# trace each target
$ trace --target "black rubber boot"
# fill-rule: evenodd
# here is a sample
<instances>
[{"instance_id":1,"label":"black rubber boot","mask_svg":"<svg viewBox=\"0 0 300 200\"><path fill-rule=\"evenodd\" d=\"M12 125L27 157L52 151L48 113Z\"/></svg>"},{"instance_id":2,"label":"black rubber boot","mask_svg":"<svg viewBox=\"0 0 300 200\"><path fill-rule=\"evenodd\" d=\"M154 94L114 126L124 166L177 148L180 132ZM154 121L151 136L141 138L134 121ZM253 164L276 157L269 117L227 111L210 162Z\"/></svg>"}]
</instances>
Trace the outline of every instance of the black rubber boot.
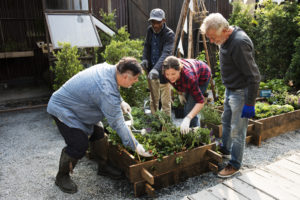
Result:
<instances>
[{"instance_id":1,"label":"black rubber boot","mask_svg":"<svg viewBox=\"0 0 300 200\"><path fill-rule=\"evenodd\" d=\"M65 149L63 149L61 154L59 166L59 170L57 174L55 183L63 192L68 193L76 193L77 191L77 186L70 177L69 173L72 173L76 165L78 160L73 158L72 158L65 153Z\"/></svg>"},{"instance_id":2,"label":"black rubber boot","mask_svg":"<svg viewBox=\"0 0 300 200\"><path fill-rule=\"evenodd\" d=\"M113 179L121 179L122 177L122 172L118 169L113 166L114 165L109 164L107 155L108 151L108 147L107 136L105 136L105 137L99 140L92 141L90 144L90 153L94 159L95 158L98 162L98 175L108 176L109 177Z\"/></svg>"}]
</instances>

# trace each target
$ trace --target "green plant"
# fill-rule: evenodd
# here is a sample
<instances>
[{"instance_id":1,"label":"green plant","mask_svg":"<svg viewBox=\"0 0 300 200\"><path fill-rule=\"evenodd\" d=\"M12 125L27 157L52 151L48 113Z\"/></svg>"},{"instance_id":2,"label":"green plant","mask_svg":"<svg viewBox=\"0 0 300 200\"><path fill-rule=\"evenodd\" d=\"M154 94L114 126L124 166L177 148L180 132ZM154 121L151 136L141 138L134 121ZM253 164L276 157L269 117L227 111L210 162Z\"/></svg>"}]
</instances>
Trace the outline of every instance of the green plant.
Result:
<instances>
[{"instance_id":1,"label":"green plant","mask_svg":"<svg viewBox=\"0 0 300 200\"><path fill-rule=\"evenodd\" d=\"M221 112L217 110L210 106L204 106L200 113L201 115L201 121L208 123L210 123L216 125L220 125L221 123Z\"/></svg>"},{"instance_id":2,"label":"green plant","mask_svg":"<svg viewBox=\"0 0 300 200\"><path fill-rule=\"evenodd\" d=\"M254 38L256 33L256 31L255 26L257 25L257 21L255 20L253 15L251 11L252 10L254 9L254 4L245 4L241 2L236 2L232 3L233 7L233 11L231 15L230 16L229 23L237 26L244 30L250 38Z\"/></svg>"},{"instance_id":3,"label":"green plant","mask_svg":"<svg viewBox=\"0 0 300 200\"><path fill-rule=\"evenodd\" d=\"M210 134L210 129L200 128L195 129L188 134L184 135L180 134L180 129L173 124L170 117L165 114L164 112L158 111L153 115L148 115L144 114L143 110L139 108L133 108L132 113L134 120L134 125L136 129L146 128L147 134L143 135L139 134L135 134L136 139L143 145L145 149L153 154L155 159L159 161L163 160L163 156L170 155L174 155L179 152L194 148L202 145L211 143ZM113 144L117 144L122 146L120 140L116 134L113 130L109 135L109 139ZM179 156L176 161L178 165L182 159L181 160ZM130 152L135 155L137 155L129 149L126 149ZM143 158L143 162L148 159Z\"/></svg>"},{"instance_id":4,"label":"green plant","mask_svg":"<svg viewBox=\"0 0 300 200\"><path fill-rule=\"evenodd\" d=\"M287 85L286 85L283 79L273 79L266 82L262 82L261 80L259 88L261 90L268 89L272 90L271 98L270 96L267 100L270 104L284 105L285 103L286 96L288 95L288 90L291 88Z\"/></svg>"},{"instance_id":5,"label":"green plant","mask_svg":"<svg viewBox=\"0 0 300 200\"><path fill-rule=\"evenodd\" d=\"M141 107L143 106L145 98L146 97L148 96L147 88L148 88L146 76L145 74L141 74L139 77L139 81L135 83L132 87L128 88L121 88L120 91L122 98L132 106Z\"/></svg>"},{"instance_id":6,"label":"green plant","mask_svg":"<svg viewBox=\"0 0 300 200\"><path fill-rule=\"evenodd\" d=\"M293 54L291 63L287 71L285 79L288 80L292 80L295 87L299 89L300 89L300 78L299 80L300 74L300 39L300 35L296 40L294 44L295 46L295 53ZM300 28L300 22L298 22L299 26Z\"/></svg>"},{"instance_id":7,"label":"green plant","mask_svg":"<svg viewBox=\"0 0 300 200\"><path fill-rule=\"evenodd\" d=\"M256 63L257 63L261 73L266 80L274 78L284 78L288 68L290 65L292 56L295 51L293 43L299 35L299 25L297 25L299 16L300 7L296 1L285 1L285 3L279 5L275 4L270 0L265 0L255 11L253 16L249 14L249 7L238 3L233 3L233 13L229 20L231 24L239 26L247 33L254 43Z\"/></svg>"},{"instance_id":8,"label":"green plant","mask_svg":"<svg viewBox=\"0 0 300 200\"><path fill-rule=\"evenodd\" d=\"M175 108L182 108L184 107L183 103L182 105L179 99L179 95L178 91L174 88L172 90L172 102L173 100L172 105L172 107Z\"/></svg>"},{"instance_id":9,"label":"green plant","mask_svg":"<svg viewBox=\"0 0 300 200\"><path fill-rule=\"evenodd\" d=\"M295 110L296 109L300 109L300 94L296 95L287 95L285 99L285 103L293 106Z\"/></svg>"},{"instance_id":10,"label":"green plant","mask_svg":"<svg viewBox=\"0 0 300 200\"><path fill-rule=\"evenodd\" d=\"M101 63L105 61L105 60L102 55L102 54L105 50L106 46L109 45L112 39L112 37L108 35L104 32L102 30L98 30L98 33L100 37L102 45L102 47L99 47L95 48L96 56L95 55L96 60L95 63ZM115 30L117 30L115 19L116 17L116 10L114 10L110 13L105 13L101 8L99 12L103 23L104 23L112 29Z\"/></svg>"},{"instance_id":11,"label":"green plant","mask_svg":"<svg viewBox=\"0 0 300 200\"><path fill-rule=\"evenodd\" d=\"M50 69L54 74L55 78L54 79L53 89L56 90L60 88L63 84L73 76L79 72L84 69L78 58L79 58L78 50L76 46L72 47L71 47L70 43L62 43L58 42L59 46L62 46L62 49L57 52L58 53L53 52L54 56L58 59L55 63L55 67L51 66Z\"/></svg>"},{"instance_id":12,"label":"green plant","mask_svg":"<svg viewBox=\"0 0 300 200\"><path fill-rule=\"evenodd\" d=\"M116 64L122 57L129 56L134 57L139 60L141 58L143 49L143 44L142 46L143 41L138 39L132 40L128 37L131 35L127 32L125 27L123 27L118 30L118 34L113 37L109 45L107 45L105 50L102 54L107 63ZM130 88L121 88L120 92L124 100L130 104L131 106L135 106L139 107L143 105L146 96L148 96L147 89L148 88L146 76L142 74L139 78L139 81Z\"/></svg>"},{"instance_id":13,"label":"green plant","mask_svg":"<svg viewBox=\"0 0 300 200\"><path fill-rule=\"evenodd\" d=\"M283 4L279 5L275 4L270 0L266 0L260 8L256 10L255 15L257 23L256 29L257 31L255 37L251 38L254 43L256 51L256 60L261 72L265 77L267 79L271 79L275 77L283 79L290 64L292 56L295 51L293 43L299 35L297 28L297 24L294 19L298 14L300 8L297 4L297 2L287 1Z\"/></svg>"},{"instance_id":14,"label":"green plant","mask_svg":"<svg viewBox=\"0 0 300 200\"><path fill-rule=\"evenodd\" d=\"M106 48L103 54L102 55L106 61L107 62L112 64L116 64L122 57L127 56L135 57L135 58L139 59L142 57L143 45L143 41L139 39L137 39L133 40L129 39L130 34L126 31L125 27L122 27L122 28L118 30L118 35L114 36L110 44L106 46Z\"/></svg>"},{"instance_id":15,"label":"green plant","mask_svg":"<svg viewBox=\"0 0 300 200\"><path fill-rule=\"evenodd\" d=\"M257 102L255 106L255 118L257 119L266 118L271 116L276 115L283 113L294 111L294 110L293 106L289 105L270 105L267 103L261 102Z\"/></svg>"}]
</instances>

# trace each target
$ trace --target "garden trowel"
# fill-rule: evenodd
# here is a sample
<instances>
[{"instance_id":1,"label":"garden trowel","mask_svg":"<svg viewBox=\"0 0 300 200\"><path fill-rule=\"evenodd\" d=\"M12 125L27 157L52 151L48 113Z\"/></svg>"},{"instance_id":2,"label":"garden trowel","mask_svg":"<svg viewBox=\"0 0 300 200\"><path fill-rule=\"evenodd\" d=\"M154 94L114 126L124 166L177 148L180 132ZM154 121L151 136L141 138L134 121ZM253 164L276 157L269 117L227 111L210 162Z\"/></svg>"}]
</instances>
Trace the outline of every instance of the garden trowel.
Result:
<instances>
[{"instance_id":1,"label":"garden trowel","mask_svg":"<svg viewBox=\"0 0 300 200\"><path fill-rule=\"evenodd\" d=\"M130 112L127 113L130 119L131 120L125 121L125 123L130 129L131 127L131 131L135 133L140 133L141 135L145 135L146 133L146 129L137 130L133 125L134 123L133 118Z\"/></svg>"}]
</instances>

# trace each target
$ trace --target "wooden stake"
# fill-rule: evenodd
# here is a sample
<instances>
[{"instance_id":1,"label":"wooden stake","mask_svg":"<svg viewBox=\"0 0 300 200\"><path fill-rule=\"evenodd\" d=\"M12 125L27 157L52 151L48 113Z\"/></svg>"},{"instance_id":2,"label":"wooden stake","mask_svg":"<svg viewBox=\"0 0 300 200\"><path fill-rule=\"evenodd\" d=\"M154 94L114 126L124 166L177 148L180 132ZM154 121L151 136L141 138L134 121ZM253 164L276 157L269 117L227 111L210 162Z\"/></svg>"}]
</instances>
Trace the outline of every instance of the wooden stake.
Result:
<instances>
[{"instance_id":1,"label":"wooden stake","mask_svg":"<svg viewBox=\"0 0 300 200\"><path fill-rule=\"evenodd\" d=\"M187 14L188 7L190 2L190 0L185 0L182 7L180 16L176 30L174 44L172 54L174 55L175 53L176 48L177 50L178 41L177 43L178 38L182 35L181 34L184 24Z\"/></svg>"},{"instance_id":2,"label":"wooden stake","mask_svg":"<svg viewBox=\"0 0 300 200\"><path fill-rule=\"evenodd\" d=\"M193 23L193 10L192 12L189 8L189 23L188 38L188 56L186 57L191 58L192 58L193 41L192 25Z\"/></svg>"}]
</instances>

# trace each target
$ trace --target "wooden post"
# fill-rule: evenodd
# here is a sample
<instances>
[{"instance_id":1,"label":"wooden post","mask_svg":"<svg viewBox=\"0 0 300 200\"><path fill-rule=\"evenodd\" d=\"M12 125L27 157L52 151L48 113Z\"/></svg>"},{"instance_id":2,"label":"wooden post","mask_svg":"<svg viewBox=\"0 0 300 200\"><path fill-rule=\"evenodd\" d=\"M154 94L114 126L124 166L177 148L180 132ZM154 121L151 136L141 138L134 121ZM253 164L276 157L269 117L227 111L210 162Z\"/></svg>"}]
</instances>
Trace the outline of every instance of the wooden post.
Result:
<instances>
[{"instance_id":1,"label":"wooden post","mask_svg":"<svg viewBox=\"0 0 300 200\"><path fill-rule=\"evenodd\" d=\"M207 46L206 41L205 35L203 34L201 34L202 36L203 43L205 51L207 63L210 68L211 68L210 58L209 58ZM213 95L214 101L218 101L217 100L214 84L212 77L210 80L211 88Z\"/></svg>"},{"instance_id":2,"label":"wooden post","mask_svg":"<svg viewBox=\"0 0 300 200\"><path fill-rule=\"evenodd\" d=\"M208 52L208 48L207 47L205 35L201 34L202 35L202 39L205 51L206 58L208 66L211 68L211 65ZM210 80L211 88L214 100L214 101L218 101L217 100L214 84L212 77ZM202 12L205 12L206 15L207 11L204 3L203 0L200 0L200 7L202 8ZM200 12L200 11L197 1L198 0L193 0L194 5L196 5L198 5L194 7L196 8L196 12ZM198 32L198 36L200 31L200 29Z\"/></svg>"},{"instance_id":3,"label":"wooden post","mask_svg":"<svg viewBox=\"0 0 300 200\"><path fill-rule=\"evenodd\" d=\"M144 168L142 168L141 173L141 175L145 181L147 181L149 184L154 185L154 178L150 172Z\"/></svg>"},{"instance_id":4,"label":"wooden post","mask_svg":"<svg viewBox=\"0 0 300 200\"><path fill-rule=\"evenodd\" d=\"M193 10L192 12L189 8L189 23L188 38L188 54L187 58L192 58L193 44L193 35L192 31L193 17Z\"/></svg>"},{"instance_id":5,"label":"wooden post","mask_svg":"<svg viewBox=\"0 0 300 200\"><path fill-rule=\"evenodd\" d=\"M178 39L181 35L182 30L184 23L185 20L187 15L187 12L190 0L185 0L182 7L180 16L176 30L174 44L172 53L174 56L175 52L175 51L177 47L178 43L177 41Z\"/></svg>"}]
</instances>

